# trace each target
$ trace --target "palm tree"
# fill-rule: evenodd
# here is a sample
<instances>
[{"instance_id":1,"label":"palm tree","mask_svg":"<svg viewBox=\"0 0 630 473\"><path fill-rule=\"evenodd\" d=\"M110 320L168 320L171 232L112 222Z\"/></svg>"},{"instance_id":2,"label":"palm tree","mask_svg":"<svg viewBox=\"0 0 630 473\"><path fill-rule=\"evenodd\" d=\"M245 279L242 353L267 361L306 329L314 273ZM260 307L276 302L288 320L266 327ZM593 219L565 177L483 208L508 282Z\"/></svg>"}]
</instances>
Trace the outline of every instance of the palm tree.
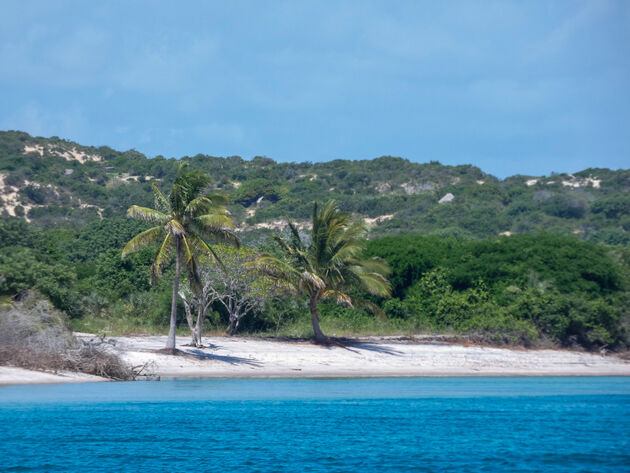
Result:
<instances>
[{"instance_id":1,"label":"palm tree","mask_svg":"<svg viewBox=\"0 0 630 473\"><path fill-rule=\"evenodd\" d=\"M123 257L130 253L154 243L160 243L151 270L151 280L153 284L174 256L175 260L175 268L169 332L166 349L175 350L175 344L177 301L181 266L183 262L192 284L197 286L199 281L198 269L198 254L205 254L216 260L216 255L210 245L205 240L209 238L238 246L241 240L231 231L234 226L228 210L223 206L226 202L225 197L218 195L205 195L204 191L211 180L205 173L192 171L182 172L182 166L168 196L164 195L154 182L152 186L155 200L155 209L133 205L128 209L127 216L154 223L156 225L138 234L127 243L122 252Z\"/></svg>"},{"instance_id":2,"label":"palm tree","mask_svg":"<svg viewBox=\"0 0 630 473\"><path fill-rule=\"evenodd\" d=\"M281 259L268 255L261 256L256 261L258 266L263 273L296 292L308 297L315 340L321 342L327 340L319 325L318 304L322 299L332 299L343 305L352 306L353 301L348 292L352 288L363 290L375 295L388 297L391 293L391 286L386 277L390 272L389 266L382 260L375 258L362 258L361 254L365 247L367 228L363 222L352 221L350 214L339 210L336 202L331 201L318 211L318 203L313 203L312 228L309 241L305 242L297 227L291 221L287 221L290 234L290 240L277 235L275 239L284 253L285 258Z\"/></svg>"}]
</instances>

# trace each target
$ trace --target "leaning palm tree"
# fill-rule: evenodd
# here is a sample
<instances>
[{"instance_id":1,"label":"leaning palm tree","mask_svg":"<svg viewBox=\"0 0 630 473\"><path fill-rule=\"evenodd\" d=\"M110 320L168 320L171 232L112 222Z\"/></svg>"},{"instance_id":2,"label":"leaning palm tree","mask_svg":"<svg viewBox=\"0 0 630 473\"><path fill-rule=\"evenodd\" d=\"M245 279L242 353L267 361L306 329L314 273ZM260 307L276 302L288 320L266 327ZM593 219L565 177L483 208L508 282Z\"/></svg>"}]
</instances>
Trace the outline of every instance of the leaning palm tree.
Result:
<instances>
[{"instance_id":1,"label":"leaning palm tree","mask_svg":"<svg viewBox=\"0 0 630 473\"><path fill-rule=\"evenodd\" d=\"M266 275L296 292L308 297L313 329L316 342L324 342L326 338L319 325L318 304L322 299L332 299L343 305L352 306L353 301L348 293L350 289L363 290L375 295L388 297L391 293L391 286L386 277L390 272L388 265L382 260L375 258L363 258L361 255L365 247L367 228L363 222L353 221L348 213L339 210L336 202L330 201L319 211L318 203L314 203L312 217L312 228L308 242L303 238L295 224L288 220L290 238L274 237L284 254L283 260L266 254L256 260L259 269Z\"/></svg>"},{"instance_id":2,"label":"leaning palm tree","mask_svg":"<svg viewBox=\"0 0 630 473\"><path fill-rule=\"evenodd\" d=\"M175 350L175 343L178 289L182 264L187 271L192 284L197 287L199 281L198 266L198 254L205 254L216 260L216 254L206 240L210 237L214 240L239 246L241 242L231 229L235 227L228 211L224 206L226 200L224 196L203 194L211 179L203 172L182 172L182 167L168 195L164 195L154 182L152 186L155 200L155 209L133 205L128 209L127 216L150 222L155 225L132 238L126 245L121 253L123 257L130 253L154 243L160 243L151 268L151 278L152 284L160 277L164 269L174 257L175 261L175 270L169 332L166 349Z\"/></svg>"}]
</instances>

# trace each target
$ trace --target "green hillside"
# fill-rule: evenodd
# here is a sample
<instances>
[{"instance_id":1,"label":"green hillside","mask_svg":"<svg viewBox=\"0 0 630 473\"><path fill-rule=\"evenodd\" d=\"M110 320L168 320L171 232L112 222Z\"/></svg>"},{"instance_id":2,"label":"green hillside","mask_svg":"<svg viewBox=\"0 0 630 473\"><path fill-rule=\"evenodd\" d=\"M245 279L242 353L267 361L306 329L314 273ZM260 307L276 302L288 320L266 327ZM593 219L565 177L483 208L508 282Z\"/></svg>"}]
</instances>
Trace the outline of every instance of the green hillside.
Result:
<instances>
[{"instance_id":1,"label":"green hillside","mask_svg":"<svg viewBox=\"0 0 630 473\"><path fill-rule=\"evenodd\" d=\"M257 157L248 161L236 156L223 158L204 155L167 159L160 156L150 159L135 151L118 152L107 147L88 147L56 138L36 138L22 132L0 132L0 196L3 200L1 214L23 216L40 228L60 226L77 228L99 218L121 216L131 204L150 204L151 198L150 183L154 181L166 189L173 181L179 161L210 173L214 188L232 197L231 211L245 239L249 240L280 226L286 215L300 222L308 220L313 200L337 199L343 208L367 219L372 226L371 237L416 233L473 238L482 238L506 234L547 232L576 235L579 239L610 244L628 245L630 241L630 170L588 169L575 174L555 174L551 176L514 176L500 180L471 165L446 166L436 162L418 164L401 158L385 157L361 161L336 160L322 163L277 163L268 157Z\"/></svg>"}]
</instances>

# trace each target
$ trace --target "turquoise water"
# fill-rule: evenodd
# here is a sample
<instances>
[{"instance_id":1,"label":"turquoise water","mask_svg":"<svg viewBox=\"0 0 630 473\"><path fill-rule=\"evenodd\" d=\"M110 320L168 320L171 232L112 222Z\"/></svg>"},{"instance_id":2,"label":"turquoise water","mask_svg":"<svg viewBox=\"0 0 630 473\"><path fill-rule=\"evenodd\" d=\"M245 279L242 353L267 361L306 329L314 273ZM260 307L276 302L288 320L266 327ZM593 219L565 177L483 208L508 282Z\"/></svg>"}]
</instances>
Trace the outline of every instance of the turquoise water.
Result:
<instances>
[{"instance_id":1,"label":"turquoise water","mask_svg":"<svg viewBox=\"0 0 630 473\"><path fill-rule=\"evenodd\" d=\"M360 380L202 380L1 387L0 392L0 471L77 472L315 472L398 472L415 471L438 472L619 472L630 471L630 378L401 378Z\"/></svg>"}]
</instances>

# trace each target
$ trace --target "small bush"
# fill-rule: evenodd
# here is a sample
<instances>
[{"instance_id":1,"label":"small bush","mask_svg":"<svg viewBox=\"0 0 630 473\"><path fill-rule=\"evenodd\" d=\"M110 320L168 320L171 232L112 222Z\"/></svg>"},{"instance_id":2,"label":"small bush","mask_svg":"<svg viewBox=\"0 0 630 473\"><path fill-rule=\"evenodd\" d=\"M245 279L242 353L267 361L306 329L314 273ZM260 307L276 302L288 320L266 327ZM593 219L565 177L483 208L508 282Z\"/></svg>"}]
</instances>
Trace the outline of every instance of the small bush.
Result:
<instances>
[{"instance_id":1,"label":"small bush","mask_svg":"<svg viewBox=\"0 0 630 473\"><path fill-rule=\"evenodd\" d=\"M0 365L9 365L44 371L74 371L109 378L115 380L130 380L135 378L138 373L132 368L128 366L114 353L99 345L90 344L76 339L68 329L61 314L53 309L50 303L30 295L8 307L0 307Z\"/></svg>"}]
</instances>

